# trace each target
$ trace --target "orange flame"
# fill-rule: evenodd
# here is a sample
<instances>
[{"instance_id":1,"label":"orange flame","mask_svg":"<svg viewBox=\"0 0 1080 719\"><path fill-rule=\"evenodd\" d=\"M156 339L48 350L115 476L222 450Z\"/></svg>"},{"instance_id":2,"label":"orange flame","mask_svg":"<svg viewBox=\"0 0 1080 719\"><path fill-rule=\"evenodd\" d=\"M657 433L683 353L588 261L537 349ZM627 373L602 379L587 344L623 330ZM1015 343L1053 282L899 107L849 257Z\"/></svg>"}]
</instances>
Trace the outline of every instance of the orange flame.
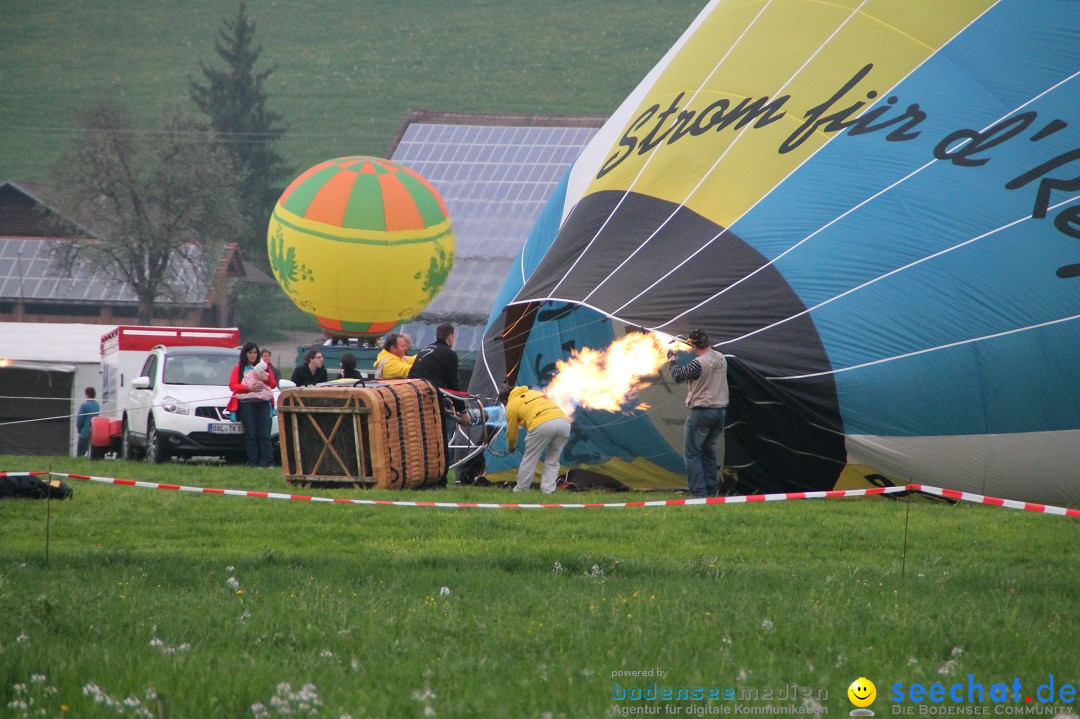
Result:
<instances>
[{"instance_id":1,"label":"orange flame","mask_svg":"<svg viewBox=\"0 0 1080 719\"><path fill-rule=\"evenodd\" d=\"M615 411L620 411L633 400L637 391L650 385L666 360L666 354L670 343L655 334L632 332L614 342L604 350L585 348L572 352L570 360L557 362L555 375L544 392L570 417L577 407Z\"/></svg>"}]
</instances>

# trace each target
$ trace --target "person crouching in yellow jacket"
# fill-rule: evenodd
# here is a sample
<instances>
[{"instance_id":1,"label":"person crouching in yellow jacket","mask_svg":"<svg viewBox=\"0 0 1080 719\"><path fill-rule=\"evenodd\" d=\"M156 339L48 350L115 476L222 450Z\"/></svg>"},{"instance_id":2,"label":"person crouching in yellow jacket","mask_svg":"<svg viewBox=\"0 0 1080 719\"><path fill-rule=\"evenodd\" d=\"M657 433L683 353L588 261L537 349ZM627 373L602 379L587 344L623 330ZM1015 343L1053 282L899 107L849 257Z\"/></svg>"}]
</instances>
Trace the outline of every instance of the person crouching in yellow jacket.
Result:
<instances>
[{"instance_id":1,"label":"person crouching in yellow jacket","mask_svg":"<svg viewBox=\"0 0 1080 719\"><path fill-rule=\"evenodd\" d=\"M562 410L543 393L524 386L511 387L503 385L498 401L506 406L507 438L508 448L512 453L516 447L519 427L524 427L527 431L524 454L519 467L514 493L531 490L536 466L541 455L546 449L546 454L540 484L541 491L547 494L555 493L562 451L569 438L571 423Z\"/></svg>"},{"instance_id":2,"label":"person crouching in yellow jacket","mask_svg":"<svg viewBox=\"0 0 1080 719\"><path fill-rule=\"evenodd\" d=\"M392 333L386 337L383 350L379 354L374 362L375 374L375 379L402 379L407 378L417 356L405 356L411 345L408 335Z\"/></svg>"}]
</instances>

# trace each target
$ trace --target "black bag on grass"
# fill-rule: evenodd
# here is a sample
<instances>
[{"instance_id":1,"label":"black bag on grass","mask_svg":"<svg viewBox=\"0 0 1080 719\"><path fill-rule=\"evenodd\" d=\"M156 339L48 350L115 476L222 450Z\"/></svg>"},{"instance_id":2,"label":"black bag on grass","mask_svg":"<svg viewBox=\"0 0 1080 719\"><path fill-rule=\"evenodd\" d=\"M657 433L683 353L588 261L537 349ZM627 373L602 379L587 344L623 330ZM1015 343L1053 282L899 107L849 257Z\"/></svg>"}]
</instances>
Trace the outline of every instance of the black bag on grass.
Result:
<instances>
[{"instance_id":1,"label":"black bag on grass","mask_svg":"<svg viewBox=\"0 0 1080 719\"><path fill-rule=\"evenodd\" d=\"M59 480L49 480L30 475L15 475L13 476L0 476L0 499L22 498L31 499L45 499L50 497L61 500L73 496L73 489L67 484Z\"/></svg>"}]
</instances>

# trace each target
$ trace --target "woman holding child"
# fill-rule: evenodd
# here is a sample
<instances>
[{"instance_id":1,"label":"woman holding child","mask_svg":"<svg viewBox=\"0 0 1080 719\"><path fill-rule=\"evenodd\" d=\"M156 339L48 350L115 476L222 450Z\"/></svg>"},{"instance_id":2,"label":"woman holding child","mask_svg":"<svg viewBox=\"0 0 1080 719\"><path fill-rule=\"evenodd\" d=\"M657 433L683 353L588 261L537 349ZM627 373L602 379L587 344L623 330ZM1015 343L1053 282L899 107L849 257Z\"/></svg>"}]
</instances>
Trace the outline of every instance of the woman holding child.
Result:
<instances>
[{"instance_id":1,"label":"woman holding child","mask_svg":"<svg viewBox=\"0 0 1080 719\"><path fill-rule=\"evenodd\" d=\"M273 397L272 390L277 387L276 379L267 370L266 364L260 360L259 346L254 342L248 341L242 347L238 363L232 370L229 385L233 393L227 409L236 413L244 428L246 454L250 463L258 467L273 467L273 456L271 440L271 417Z\"/></svg>"}]
</instances>

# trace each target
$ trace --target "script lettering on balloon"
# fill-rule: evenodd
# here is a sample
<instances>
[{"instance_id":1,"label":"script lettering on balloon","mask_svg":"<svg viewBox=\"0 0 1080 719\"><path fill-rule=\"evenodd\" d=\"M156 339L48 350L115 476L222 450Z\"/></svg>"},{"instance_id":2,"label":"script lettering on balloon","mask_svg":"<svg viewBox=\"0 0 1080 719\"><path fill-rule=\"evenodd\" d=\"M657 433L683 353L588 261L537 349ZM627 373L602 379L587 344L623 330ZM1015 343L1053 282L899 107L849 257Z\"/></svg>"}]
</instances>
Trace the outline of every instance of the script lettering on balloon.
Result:
<instances>
[{"instance_id":1,"label":"script lettering on balloon","mask_svg":"<svg viewBox=\"0 0 1080 719\"><path fill-rule=\"evenodd\" d=\"M664 109L658 104L648 107L631 122L618 142L618 150L605 161L596 175L598 180L612 171L633 154L643 156L664 144L672 145L681 140L727 129L759 129L785 117L790 95L746 97L734 104L729 99L720 99L700 110L682 107L686 92L681 92ZM777 153L793 152L817 132L833 134L846 130L850 137L890 130L883 138L889 142L907 142L920 137L921 130L915 129L928 118L918 103L911 103L898 112L900 97L893 95L868 111L860 113L879 93L872 89L865 92L865 100L850 102L847 98L873 71L873 63L867 63L860 68L827 99L809 108L803 115L803 123L778 146ZM932 149L933 158L961 167L980 167L992 161L991 150L1020 136L1038 123L1038 112L1026 111L1003 119L984 130L964 128L948 133ZM1007 190L1017 190L1037 181L1031 219L1045 219L1051 210L1055 191L1066 193L1080 191L1080 147L1053 157L1009 180L1003 187ZM1054 228L1068 236L1080 240L1080 204L1062 208L1053 218ZM1043 125L1028 139L1036 143L1068 126L1067 122L1056 118ZM1070 264L1057 269L1057 276L1063 278L1080 277L1080 264Z\"/></svg>"}]
</instances>

